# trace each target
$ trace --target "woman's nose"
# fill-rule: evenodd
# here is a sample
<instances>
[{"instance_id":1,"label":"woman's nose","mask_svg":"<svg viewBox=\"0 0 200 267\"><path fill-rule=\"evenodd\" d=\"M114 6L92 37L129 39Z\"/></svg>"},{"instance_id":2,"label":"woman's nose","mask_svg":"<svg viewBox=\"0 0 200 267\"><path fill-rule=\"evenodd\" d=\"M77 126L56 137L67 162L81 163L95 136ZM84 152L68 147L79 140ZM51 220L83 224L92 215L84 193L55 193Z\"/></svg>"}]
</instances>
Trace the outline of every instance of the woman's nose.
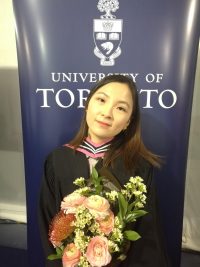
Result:
<instances>
[{"instance_id":1,"label":"woman's nose","mask_svg":"<svg viewBox=\"0 0 200 267\"><path fill-rule=\"evenodd\" d=\"M106 117L112 118L113 116L112 110L113 110L112 106L110 105L106 105L102 108L101 115L102 115Z\"/></svg>"}]
</instances>

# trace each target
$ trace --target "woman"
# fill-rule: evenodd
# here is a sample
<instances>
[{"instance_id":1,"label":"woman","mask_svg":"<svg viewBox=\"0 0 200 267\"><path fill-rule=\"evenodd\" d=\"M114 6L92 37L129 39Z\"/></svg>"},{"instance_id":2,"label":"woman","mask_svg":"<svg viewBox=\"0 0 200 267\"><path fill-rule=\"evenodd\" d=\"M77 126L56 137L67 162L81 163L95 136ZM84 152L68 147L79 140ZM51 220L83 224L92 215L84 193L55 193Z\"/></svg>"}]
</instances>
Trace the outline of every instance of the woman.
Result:
<instances>
[{"instance_id":1,"label":"woman","mask_svg":"<svg viewBox=\"0 0 200 267\"><path fill-rule=\"evenodd\" d=\"M162 242L158 219L156 204L155 189L153 179L153 166L159 166L159 158L148 150L142 142L140 124L140 116L137 91L135 85L131 79L121 75L112 75L106 77L99 82L91 92L87 100L81 126L79 131L73 140L68 144L52 152L48 157L45 163L45 169L40 196L40 221L41 235L46 256L55 252L48 239L48 233L49 225L53 217L60 209L60 205L63 197L74 191L73 181L79 177L89 178L92 166L100 171L103 167L109 173L116 178L121 185L125 184L131 176L142 176L147 187L147 203L145 209L149 213L137 220L134 229L143 237L137 241L132 243L125 261L121 262L119 266L130 267L164 267L169 266ZM61 261L52 261L46 260L46 266L62 266Z\"/></svg>"}]
</instances>

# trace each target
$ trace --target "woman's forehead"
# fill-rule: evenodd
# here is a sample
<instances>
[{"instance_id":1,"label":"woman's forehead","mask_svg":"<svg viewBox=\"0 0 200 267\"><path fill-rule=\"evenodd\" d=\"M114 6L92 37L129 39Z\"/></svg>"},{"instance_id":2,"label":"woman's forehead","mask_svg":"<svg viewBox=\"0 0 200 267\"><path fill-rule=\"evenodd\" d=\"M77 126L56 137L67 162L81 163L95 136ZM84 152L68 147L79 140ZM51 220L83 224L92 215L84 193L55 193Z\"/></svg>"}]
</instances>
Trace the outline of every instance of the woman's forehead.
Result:
<instances>
[{"instance_id":1,"label":"woman's forehead","mask_svg":"<svg viewBox=\"0 0 200 267\"><path fill-rule=\"evenodd\" d=\"M94 96L99 95L106 96L104 97L111 98L117 100L124 101L130 104L133 103L133 97L131 91L131 90L128 85L124 83L113 82L108 84L107 84L99 88L94 94Z\"/></svg>"}]
</instances>

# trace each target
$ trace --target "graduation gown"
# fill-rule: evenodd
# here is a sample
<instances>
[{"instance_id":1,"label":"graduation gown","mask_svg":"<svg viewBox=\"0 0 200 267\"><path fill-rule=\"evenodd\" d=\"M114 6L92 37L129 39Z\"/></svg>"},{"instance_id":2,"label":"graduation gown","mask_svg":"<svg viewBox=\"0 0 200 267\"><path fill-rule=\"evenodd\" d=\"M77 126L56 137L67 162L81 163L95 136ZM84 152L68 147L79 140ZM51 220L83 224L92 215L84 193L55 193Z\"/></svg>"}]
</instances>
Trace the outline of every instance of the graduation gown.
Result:
<instances>
[{"instance_id":1,"label":"graduation gown","mask_svg":"<svg viewBox=\"0 0 200 267\"><path fill-rule=\"evenodd\" d=\"M77 188L72 184L75 179L80 177L89 178L90 174L88 160L84 154L65 146L64 146L53 151L46 159L44 167L44 176L42 181L39 202L39 224L41 236L41 240L44 248L45 258L49 255L55 253L55 250L49 241L48 238L49 225L52 219L60 210L60 206L61 202L65 196L71 193ZM140 160L140 163L137 168L129 172L125 169L122 158L118 157L115 162L113 167L108 167L108 169L118 180L121 185L125 184L131 176L142 176L147 187L147 202L145 208L148 214L138 219L133 230L137 231L141 236L142 238L132 243L128 253L127 259L120 264L120 267L169 267L168 259L166 255L159 223L159 216L157 211L155 187L153 179L153 168L148 162L143 159ZM46 259L45 261L46 267L62 267L61 260L55 260L51 261ZM95 166L98 171L102 166L102 160L100 159Z\"/></svg>"}]
</instances>

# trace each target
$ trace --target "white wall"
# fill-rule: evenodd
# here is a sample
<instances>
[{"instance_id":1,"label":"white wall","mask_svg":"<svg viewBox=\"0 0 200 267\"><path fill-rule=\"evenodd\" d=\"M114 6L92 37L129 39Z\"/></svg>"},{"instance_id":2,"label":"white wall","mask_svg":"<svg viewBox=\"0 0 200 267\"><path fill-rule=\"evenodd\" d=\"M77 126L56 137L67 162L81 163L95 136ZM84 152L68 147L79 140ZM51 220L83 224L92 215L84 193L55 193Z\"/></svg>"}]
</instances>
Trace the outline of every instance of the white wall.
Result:
<instances>
[{"instance_id":1,"label":"white wall","mask_svg":"<svg viewBox=\"0 0 200 267\"><path fill-rule=\"evenodd\" d=\"M25 186L23 155L22 133L21 124L20 104L19 91L18 71L16 50L15 31L15 24L11 0L1 0L0 17L0 218L6 218L24 222L26 222L26 209Z\"/></svg>"},{"instance_id":2,"label":"white wall","mask_svg":"<svg viewBox=\"0 0 200 267\"><path fill-rule=\"evenodd\" d=\"M200 251L200 233L199 229L200 225L200 44L199 46L198 59L197 64L195 84L193 100L192 117L190 131L190 136L188 157L187 168L186 182L185 197L184 216L183 225L183 235L182 244L183 248Z\"/></svg>"}]
</instances>

